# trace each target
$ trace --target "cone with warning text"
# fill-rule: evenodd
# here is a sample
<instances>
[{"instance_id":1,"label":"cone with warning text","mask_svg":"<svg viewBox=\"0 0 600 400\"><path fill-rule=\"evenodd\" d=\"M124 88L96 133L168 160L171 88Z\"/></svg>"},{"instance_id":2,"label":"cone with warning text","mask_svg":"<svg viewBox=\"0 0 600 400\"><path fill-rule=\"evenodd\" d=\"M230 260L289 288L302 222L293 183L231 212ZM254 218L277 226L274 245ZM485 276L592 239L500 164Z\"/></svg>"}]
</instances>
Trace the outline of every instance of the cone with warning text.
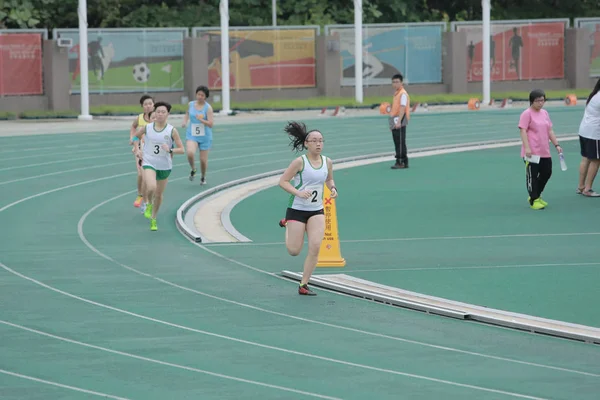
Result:
<instances>
[{"instance_id":1,"label":"cone with warning text","mask_svg":"<svg viewBox=\"0 0 600 400\"><path fill-rule=\"evenodd\" d=\"M342 257L339 239L338 226L335 199L332 198L330 191L325 184L324 191L324 202L325 224L325 232L319 253L317 267L344 267L346 264L346 260Z\"/></svg>"}]
</instances>

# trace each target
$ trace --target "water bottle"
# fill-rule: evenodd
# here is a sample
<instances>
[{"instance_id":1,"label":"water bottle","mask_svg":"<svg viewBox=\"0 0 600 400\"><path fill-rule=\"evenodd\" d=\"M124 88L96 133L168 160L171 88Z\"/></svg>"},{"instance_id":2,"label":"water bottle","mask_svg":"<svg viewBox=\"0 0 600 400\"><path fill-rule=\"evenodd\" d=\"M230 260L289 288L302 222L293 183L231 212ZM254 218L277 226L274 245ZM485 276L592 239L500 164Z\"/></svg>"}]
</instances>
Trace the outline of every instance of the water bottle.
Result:
<instances>
[{"instance_id":1,"label":"water bottle","mask_svg":"<svg viewBox=\"0 0 600 400\"><path fill-rule=\"evenodd\" d=\"M565 161L563 153L559 153L560 164L562 172L567 170L567 166Z\"/></svg>"}]
</instances>

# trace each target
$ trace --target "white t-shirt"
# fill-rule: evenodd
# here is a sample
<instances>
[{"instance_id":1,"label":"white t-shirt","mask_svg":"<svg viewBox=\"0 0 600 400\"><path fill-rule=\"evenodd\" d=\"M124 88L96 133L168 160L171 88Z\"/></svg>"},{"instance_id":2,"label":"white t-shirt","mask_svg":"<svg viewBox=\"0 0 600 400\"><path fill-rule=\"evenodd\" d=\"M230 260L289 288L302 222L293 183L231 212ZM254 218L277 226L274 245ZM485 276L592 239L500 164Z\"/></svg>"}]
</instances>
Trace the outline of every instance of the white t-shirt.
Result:
<instances>
[{"instance_id":1,"label":"white t-shirt","mask_svg":"<svg viewBox=\"0 0 600 400\"><path fill-rule=\"evenodd\" d=\"M580 124L579 131L579 135L585 138L596 140L600 140L600 92L593 96L589 103L586 105L584 115Z\"/></svg>"},{"instance_id":2,"label":"white t-shirt","mask_svg":"<svg viewBox=\"0 0 600 400\"><path fill-rule=\"evenodd\" d=\"M407 104L408 98L406 94L404 93L403 93L400 100L400 105L405 107Z\"/></svg>"}]
</instances>

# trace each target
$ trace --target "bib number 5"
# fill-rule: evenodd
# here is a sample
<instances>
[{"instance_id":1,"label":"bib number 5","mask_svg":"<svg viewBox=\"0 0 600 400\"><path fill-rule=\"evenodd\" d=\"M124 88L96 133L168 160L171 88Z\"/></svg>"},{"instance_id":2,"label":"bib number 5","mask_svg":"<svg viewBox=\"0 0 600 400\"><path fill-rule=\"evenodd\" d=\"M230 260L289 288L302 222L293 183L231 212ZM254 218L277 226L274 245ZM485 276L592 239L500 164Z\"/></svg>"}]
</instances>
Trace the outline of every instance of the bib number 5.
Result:
<instances>
[{"instance_id":1,"label":"bib number 5","mask_svg":"<svg viewBox=\"0 0 600 400\"><path fill-rule=\"evenodd\" d=\"M198 137L205 136L205 128L204 124L192 124L191 129L192 136Z\"/></svg>"}]
</instances>

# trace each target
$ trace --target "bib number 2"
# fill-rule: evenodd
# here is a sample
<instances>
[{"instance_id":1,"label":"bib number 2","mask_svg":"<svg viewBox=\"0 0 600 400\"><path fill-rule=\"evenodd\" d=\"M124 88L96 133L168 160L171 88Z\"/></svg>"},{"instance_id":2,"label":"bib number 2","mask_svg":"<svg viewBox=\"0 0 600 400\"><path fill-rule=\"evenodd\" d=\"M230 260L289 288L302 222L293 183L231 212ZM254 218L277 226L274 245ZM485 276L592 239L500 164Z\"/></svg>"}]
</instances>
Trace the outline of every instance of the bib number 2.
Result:
<instances>
[{"instance_id":1,"label":"bib number 2","mask_svg":"<svg viewBox=\"0 0 600 400\"><path fill-rule=\"evenodd\" d=\"M192 124L191 128L192 134L192 136L198 137L201 136L205 136L205 128L204 124Z\"/></svg>"},{"instance_id":2,"label":"bib number 2","mask_svg":"<svg viewBox=\"0 0 600 400\"><path fill-rule=\"evenodd\" d=\"M311 204L318 203L322 196L322 192L323 188L320 186L307 186L305 190L310 191L311 193L310 197L304 201L308 204Z\"/></svg>"}]
</instances>

